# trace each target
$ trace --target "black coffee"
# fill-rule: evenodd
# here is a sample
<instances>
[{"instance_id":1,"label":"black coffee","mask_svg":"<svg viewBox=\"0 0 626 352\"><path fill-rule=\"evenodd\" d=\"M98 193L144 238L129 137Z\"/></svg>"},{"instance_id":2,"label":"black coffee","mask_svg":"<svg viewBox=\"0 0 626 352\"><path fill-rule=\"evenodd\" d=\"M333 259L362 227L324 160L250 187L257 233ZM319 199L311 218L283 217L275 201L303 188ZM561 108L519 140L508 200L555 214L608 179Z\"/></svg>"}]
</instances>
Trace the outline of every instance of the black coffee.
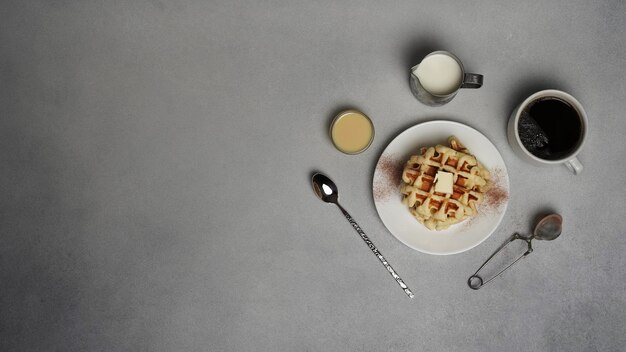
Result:
<instances>
[{"instance_id":1,"label":"black coffee","mask_svg":"<svg viewBox=\"0 0 626 352\"><path fill-rule=\"evenodd\" d=\"M566 156L577 146L582 134L581 118L575 108L565 101L557 98L550 97L548 98L541 98L530 103L521 113L518 123L518 129L520 138L525 148L531 153L540 158L548 160L555 160L560 159Z\"/></svg>"}]
</instances>

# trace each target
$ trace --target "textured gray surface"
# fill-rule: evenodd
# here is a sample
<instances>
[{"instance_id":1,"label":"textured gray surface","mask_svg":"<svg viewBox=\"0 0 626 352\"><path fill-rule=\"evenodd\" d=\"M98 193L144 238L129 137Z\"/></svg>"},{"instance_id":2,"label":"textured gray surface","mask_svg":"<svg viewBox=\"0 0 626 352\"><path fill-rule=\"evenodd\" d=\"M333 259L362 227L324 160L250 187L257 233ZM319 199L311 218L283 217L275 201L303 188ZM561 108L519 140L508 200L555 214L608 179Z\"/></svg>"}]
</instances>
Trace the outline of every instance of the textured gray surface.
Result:
<instances>
[{"instance_id":1,"label":"textured gray surface","mask_svg":"<svg viewBox=\"0 0 626 352\"><path fill-rule=\"evenodd\" d=\"M623 1L342 1L1 1L0 10L0 351L624 351L626 315L626 242L624 136L626 129L626 7ZM440 257L421 254L401 244L384 227L373 206L370 183L375 162L388 142L409 125L438 117L460 121L479 129L499 148L511 175L511 198L506 217L495 234L478 247L459 255ZM541 168L527 165L513 154L505 139L506 116L522 98L544 87L568 91L584 104L590 119L589 141L579 157L587 169L576 178L563 167ZM449 49L462 59L469 71L485 74L484 88L463 92L443 108L420 106L408 90L407 71L428 49ZM537 243L534 255L497 281L476 293L465 286L468 275L515 230L527 230L535 213L549 208L564 214L564 234L552 243ZM317 201L308 184L312 170L325 171L340 185L343 203L418 296L409 301L335 208ZM348 157L334 150L326 134L329 119L339 108L351 106L363 110L375 121L376 139L368 152Z\"/></svg>"}]
</instances>

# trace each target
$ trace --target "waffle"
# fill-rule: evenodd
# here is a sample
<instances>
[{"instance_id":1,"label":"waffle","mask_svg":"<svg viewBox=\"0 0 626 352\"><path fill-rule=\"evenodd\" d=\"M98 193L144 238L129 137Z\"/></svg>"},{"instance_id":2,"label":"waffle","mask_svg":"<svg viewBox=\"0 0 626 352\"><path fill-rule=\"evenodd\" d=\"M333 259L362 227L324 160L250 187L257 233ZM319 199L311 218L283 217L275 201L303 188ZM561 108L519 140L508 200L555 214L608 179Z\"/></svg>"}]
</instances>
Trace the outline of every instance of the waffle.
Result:
<instances>
[{"instance_id":1,"label":"waffle","mask_svg":"<svg viewBox=\"0 0 626 352\"><path fill-rule=\"evenodd\" d=\"M431 230L442 230L477 214L476 204L481 203L489 186L490 174L464 146L452 135L448 140L449 146L440 145L421 149L421 155L413 155L407 162L402 174L402 184L403 203L408 206L411 213L417 220ZM453 194L448 194L435 191L436 176L439 171L450 172L453 176Z\"/></svg>"}]
</instances>

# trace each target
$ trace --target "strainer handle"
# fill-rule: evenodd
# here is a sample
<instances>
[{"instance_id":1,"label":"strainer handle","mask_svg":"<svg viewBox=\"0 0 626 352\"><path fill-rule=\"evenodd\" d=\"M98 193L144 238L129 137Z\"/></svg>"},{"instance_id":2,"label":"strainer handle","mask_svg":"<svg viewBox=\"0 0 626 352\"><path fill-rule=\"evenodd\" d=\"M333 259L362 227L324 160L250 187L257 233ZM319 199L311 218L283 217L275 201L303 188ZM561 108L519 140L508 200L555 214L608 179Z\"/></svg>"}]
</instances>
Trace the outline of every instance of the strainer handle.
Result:
<instances>
[{"instance_id":1,"label":"strainer handle","mask_svg":"<svg viewBox=\"0 0 626 352\"><path fill-rule=\"evenodd\" d=\"M497 277L520 260L525 257L533 251L531 243L531 238L527 238L515 233L512 237L491 255L468 280L468 286L472 289L477 290L492 280ZM494 257L503 250L510 244L517 240L521 240L527 242L527 250L508 265L494 275L490 277L485 279L480 273Z\"/></svg>"}]
</instances>

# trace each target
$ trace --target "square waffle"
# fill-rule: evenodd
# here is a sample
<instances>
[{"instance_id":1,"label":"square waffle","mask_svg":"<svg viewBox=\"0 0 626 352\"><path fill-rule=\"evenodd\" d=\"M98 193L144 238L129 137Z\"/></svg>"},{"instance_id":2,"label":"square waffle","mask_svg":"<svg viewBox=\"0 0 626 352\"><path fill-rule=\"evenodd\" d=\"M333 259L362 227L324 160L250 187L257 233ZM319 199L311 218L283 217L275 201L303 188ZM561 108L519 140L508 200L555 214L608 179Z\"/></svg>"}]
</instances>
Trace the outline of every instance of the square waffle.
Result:
<instances>
[{"instance_id":1,"label":"square waffle","mask_svg":"<svg viewBox=\"0 0 626 352\"><path fill-rule=\"evenodd\" d=\"M482 202L489 185L490 174L464 146L460 143L456 137L452 136L448 139L449 146L440 145L421 149L421 155L412 155L405 165L402 175L403 184L401 190L403 197L403 203L408 206L411 213L417 220L431 230L443 230L478 213L476 205ZM452 194L435 191L436 175L440 170L453 174L453 181Z\"/></svg>"}]
</instances>

